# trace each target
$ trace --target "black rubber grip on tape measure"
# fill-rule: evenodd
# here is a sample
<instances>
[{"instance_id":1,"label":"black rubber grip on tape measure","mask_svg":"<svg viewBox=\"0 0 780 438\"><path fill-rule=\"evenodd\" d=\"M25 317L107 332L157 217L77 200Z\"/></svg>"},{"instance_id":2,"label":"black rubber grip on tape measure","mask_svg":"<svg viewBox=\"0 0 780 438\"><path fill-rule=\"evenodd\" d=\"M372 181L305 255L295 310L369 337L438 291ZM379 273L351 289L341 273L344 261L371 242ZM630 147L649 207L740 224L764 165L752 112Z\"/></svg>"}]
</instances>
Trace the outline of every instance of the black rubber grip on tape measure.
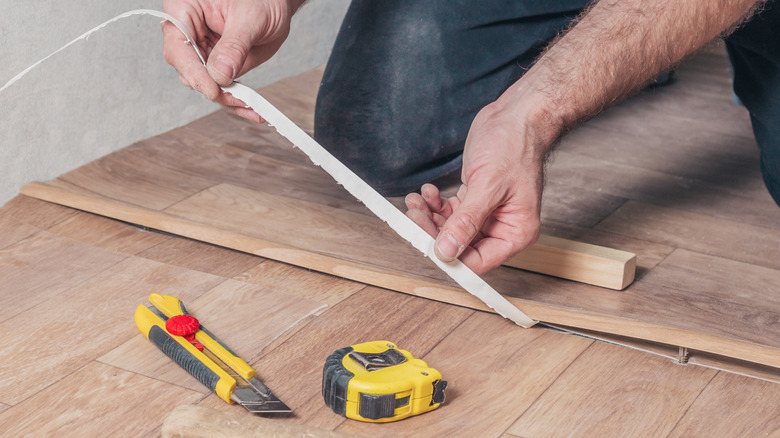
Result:
<instances>
[{"instance_id":1,"label":"black rubber grip on tape measure","mask_svg":"<svg viewBox=\"0 0 780 438\"><path fill-rule=\"evenodd\" d=\"M344 367L342 361L345 356L354 350L352 347L345 347L336 351L327 358L323 370L323 375L322 394L325 402L334 412L343 416L346 416L347 393L349 382L355 375Z\"/></svg>"},{"instance_id":2,"label":"black rubber grip on tape measure","mask_svg":"<svg viewBox=\"0 0 780 438\"><path fill-rule=\"evenodd\" d=\"M375 420L385 418L393 417L395 409L396 401L395 394L372 394L360 393L359 414L362 417Z\"/></svg>"},{"instance_id":3,"label":"black rubber grip on tape measure","mask_svg":"<svg viewBox=\"0 0 780 438\"><path fill-rule=\"evenodd\" d=\"M212 391L214 391L218 382L220 377L204 364L196 358L183 346L174 339L165 330L154 324L149 331L149 340L153 343L164 353L181 367Z\"/></svg>"}]
</instances>

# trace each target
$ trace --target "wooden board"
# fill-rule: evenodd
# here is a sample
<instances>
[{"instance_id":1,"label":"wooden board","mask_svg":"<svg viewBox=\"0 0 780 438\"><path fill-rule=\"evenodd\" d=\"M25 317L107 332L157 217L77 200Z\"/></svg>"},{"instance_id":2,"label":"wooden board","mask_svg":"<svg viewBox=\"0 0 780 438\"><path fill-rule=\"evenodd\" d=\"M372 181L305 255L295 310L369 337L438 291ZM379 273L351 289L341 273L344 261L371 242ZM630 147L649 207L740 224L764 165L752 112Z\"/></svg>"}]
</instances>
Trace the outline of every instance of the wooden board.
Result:
<instances>
[{"instance_id":1,"label":"wooden board","mask_svg":"<svg viewBox=\"0 0 780 438\"><path fill-rule=\"evenodd\" d=\"M643 93L586 125L587 130L565 139L550 170L543 212L546 230L561 230L560 237L589 236L585 241L609 245L616 241L637 254L638 280L621 293L507 268L499 268L485 277L488 282L533 318L552 323L673 345L780 367L780 307L765 292L780 289L780 233L777 209L760 189L760 172L747 173L757 156L745 111L729 102L728 80L693 69L699 79ZM456 287L429 262L393 235L326 175L270 129L217 112L171 132L144 141L68 174L48 185L30 185L24 193L117 218L365 283L482 310L486 307ZM268 87L268 97L300 123L310 128L317 76L315 72ZM710 261L727 270L744 270L758 275L715 274L733 291L729 296L706 285ZM703 63L722 66L725 57L707 52L702 55ZM723 134L690 136L691 126ZM616 157L618 145L643 159ZM631 134L637 138L629 144L613 144ZM655 156L646 151L658 143L660 150ZM713 175L738 175L724 182ZM156 195L153 186L171 184ZM673 151L674 162L667 161L665 151ZM133 192L134 179L145 181Z\"/></svg>"}]
</instances>

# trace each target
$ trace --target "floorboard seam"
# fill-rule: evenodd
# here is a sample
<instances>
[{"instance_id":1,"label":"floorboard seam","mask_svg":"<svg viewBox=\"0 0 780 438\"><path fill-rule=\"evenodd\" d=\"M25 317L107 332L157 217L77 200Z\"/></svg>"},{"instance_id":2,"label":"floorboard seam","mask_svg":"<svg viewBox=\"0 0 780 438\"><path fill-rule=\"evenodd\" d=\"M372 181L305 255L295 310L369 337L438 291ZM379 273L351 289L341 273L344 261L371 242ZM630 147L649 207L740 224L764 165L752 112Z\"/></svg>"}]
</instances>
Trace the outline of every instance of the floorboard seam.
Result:
<instances>
[{"instance_id":1,"label":"floorboard seam","mask_svg":"<svg viewBox=\"0 0 780 438\"><path fill-rule=\"evenodd\" d=\"M719 375L723 371L719 371L714 373L707 383L707 384L703 386L701 390L697 395L688 405L685 410L680 416L672 427L667 434L666 437L670 437L672 433L676 428L682 420L687 415L691 408L702 394L709 386L714 378Z\"/></svg>"},{"instance_id":2,"label":"floorboard seam","mask_svg":"<svg viewBox=\"0 0 780 438\"><path fill-rule=\"evenodd\" d=\"M508 434L508 432L512 427L537 401L544 396L544 395L565 372L587 351L594 346L595 341L589 338L590 344L585 348L559 373L555 377L539 395L521 412L517 415L506 429L501 434ZM542 327L544 329L554 331L560 333L560 331L553 329Z\"/></svg>"}]
</instances>

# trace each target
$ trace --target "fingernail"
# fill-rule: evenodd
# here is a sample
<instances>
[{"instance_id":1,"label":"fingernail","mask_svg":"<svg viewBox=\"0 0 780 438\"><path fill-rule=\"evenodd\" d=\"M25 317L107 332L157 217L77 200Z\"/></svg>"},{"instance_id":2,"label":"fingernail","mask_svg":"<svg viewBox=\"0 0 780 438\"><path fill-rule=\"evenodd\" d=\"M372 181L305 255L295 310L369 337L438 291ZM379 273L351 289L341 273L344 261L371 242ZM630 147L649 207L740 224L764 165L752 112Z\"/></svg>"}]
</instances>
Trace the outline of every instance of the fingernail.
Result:
<instances>
[{"instance_id":1,"label":"fingernail","mask_svg":"<svg viewBox=\"0 0 780 438\"><path fill-rule=\"evenodd\" d=\"M442 261L449 262L455 260L463 248L463 245L459 244L446 230L438 236L436 243L436 249L437 255Z\"/></svg>"},{"instance_id":2,"label":"fingernail","mask_svg":"<svg viewBox=\"0 0 780 438\"><path fill-rule=\"evenodd\" d=\"M232 66L223 60L219 58L214 62L214 68L224 76L227 78L232 80L234 78L235 72Z\"/></svg>"}]
</instances>

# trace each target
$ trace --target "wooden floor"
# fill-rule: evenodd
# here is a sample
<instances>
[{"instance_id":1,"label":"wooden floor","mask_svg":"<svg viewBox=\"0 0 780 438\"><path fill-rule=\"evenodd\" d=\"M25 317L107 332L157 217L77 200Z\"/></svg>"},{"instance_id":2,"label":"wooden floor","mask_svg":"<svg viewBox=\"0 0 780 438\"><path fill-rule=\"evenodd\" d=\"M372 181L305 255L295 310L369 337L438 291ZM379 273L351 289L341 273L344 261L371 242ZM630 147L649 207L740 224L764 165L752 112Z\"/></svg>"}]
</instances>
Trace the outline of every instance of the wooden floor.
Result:
<instances>
[{"instance_id":1,"label":"wooden floor","mask_svg":"<svg viewBox=\"0 0 780 438\"><path fill-rule=\"evenodd\" d=\"M544 328L523 329L494 314L383 289L173 235L165 234L20 195L0 210L0 436L157 436L165 416L178 405L195 403L218 409L242 410L222 402L160 353L133 325L133 310L152 293L175 294L208 327L257 369L261 378L295 413L276 419L367 436L469 436L502 437L595 436L754 436L780 434L778 370L694 354L686 366L668 358L677 350L618 338L652 353ZM520 284L535 294L565 288L555 299L575 301L580 293L629 318L639 313L616 298L634 292L649 305L664 307L668 318L691 314L690 328L743 336L776 335L777 314L757 306L777 303L779 279L778 211L760 185L755 150L744 116L723 104L722 53L712 50L683 67L676 85L641 95L570 135L562 144L550 173L544 213L545 232L628 249L639 254L640 277L632 292L607 291L527 273ZM262 151L268 159L258 160L257 150L273 133L220 113L130 148L60 178L54 185L85 194L84 181L92 178L100 194L155 209L210 216L193 203L193 194L216 203L246 189L252 206L257 206L258 187L295 174L301 186L275 192L272 203L284 197L363 215L353 201L333 190L318 170L269 146ZM334 350L360 341L390 339L441 371L449 382L447 402L436 411L394 424L376 425L347 421L329 411L320 397L323 360ZM289 106L311 107L310 95L287 89L289 82L270 87L265 94L296 98ZM685 92L696 84L698 97L659 107L658 95ZM665 301L661 298L705 289L722 302L690 300ZM245 160L245 172L232 172L230 181L217 181L211 176ZM197 155L169 155L176 148L211 149L206 163ZM619 109L647 122L628 127L618 119ZM742 369L759 379L712 368ZM704 111L713 120L691 119L696 111ZM220 141L202 134L218 127ZM264 213L278 224L286 219L269 212ZM680 119L697 130L682 131ZM601 173L583 172L598 163ZM780 344L777 335L764 345ZM347 259L351 252L333 247ZM199 174L192 169L217 169ZM107 177L121 183L105 185ZM349 245L362 244L355 235ZM239 204L235 215L246 214Z\"/></svg>"},{"instance_id":2,"label":"wooden floor","mask_svg":"<svg viewBox=\"0 0 780 438\"><path fill-rule=\"evenodd\" d=\"M780 392L776 383L694 365L683 365L653 354L543 328L523 329L496 315L380 289L183 238L146 231L130 225L20 196L0 210L0 275L4 283L0 319L0 436L157 436L165 416L178 405L193 404L242 412L242 408L224 403L170 361L134 328L133 309L154 292L180 296L192 313L250 363L275 393L295 411L293 416L276 419L367 436L479 436L489 437L618 436L755 436L780 431ZM360 341L390 339L440 370L449 382L446 403L436 411L394 424L376 425L347 421L328 410L320 396L321 372L325 357L334 350Z\"/></svg>"}]
</instances>

